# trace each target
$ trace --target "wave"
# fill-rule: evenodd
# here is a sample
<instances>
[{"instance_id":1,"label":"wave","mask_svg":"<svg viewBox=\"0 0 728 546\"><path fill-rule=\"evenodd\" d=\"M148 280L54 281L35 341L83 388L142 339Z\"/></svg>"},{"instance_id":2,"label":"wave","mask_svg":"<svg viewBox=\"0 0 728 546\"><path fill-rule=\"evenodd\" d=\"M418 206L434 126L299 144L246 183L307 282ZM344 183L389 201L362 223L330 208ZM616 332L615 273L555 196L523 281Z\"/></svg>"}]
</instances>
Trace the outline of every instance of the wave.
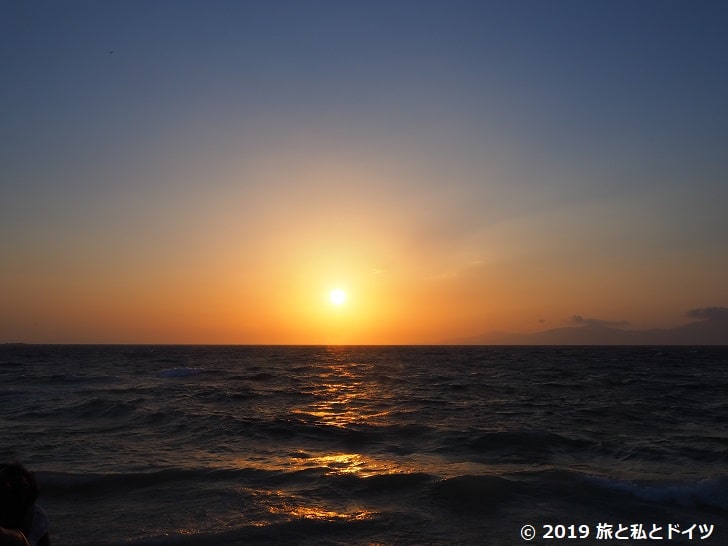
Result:
<instances>
[{"instance_id":1,"label":"wave","mask_svg":"<svg viewBox=\"0 0 728 546\"><path fill-rule=\"evenodd\" d=\"M571 457L578 455L594 456L602 452L604 447L601 443L585 438L575 438L553 432L523 429L475 433L460 431L434 437L437 443L435 451L447 456L464 457L475 462L488 463L536 463L541 464L555 460L562 456Z\"/></svg>"},{"instance_id":2,"label":"wave","mask_svg":"<svg viewBox=\"0 0 728 546\"><path fill-rule=\"evenodd\" d=\"M486 432L467 442L468 446L475 450L488 451L500 451L543 454L544 451L586 449L594 447L595 443L588 440L571 438L551 432L534 430L514 430L510 431Z\"/></svg>"},{"instance_id":3,"label":"wave","mask_svg":"<svg viewBox=\"0 0 728 546\"><path fill-rule=\"evenodd\" d=\"M515 481L502 477L491 475L464 475L442 480L433 487L433 494L436 499L447 504L451 508L459 512L489 512L496 509L506 502L514 500L515 496L522 491L522 485Z\"/></svg>"},{"instance_id":4,"label":"wave","mask_svg":"<svg viewBox=\"0 0 728 546\"><path fill-rule=\"evenodd\" d=\"M386 533L390 526L389 520L375 517L356 521L343 521L308 518L300 518L275 522L246 524L229 529L210 531L198 531L190 530L162 533L152 536L134 537L124 540L87 542L78 546L231 546L281 544L350 544L351 536L358 534L363 537ZM354 542L358 544L369 544L369 540Z\"/></svg>"},{"instance_id":5,"label":"wave","mask_svg":"<svg viewBox=\"0 0 728 546\"><path fill-rule=\"evenodd\" d=\"M643 501L681 506L706 506L724 510L728 509L728 476L717 476L696 480L669 481L665 480L635 481L609 476L597 476L573 470L552 469L495 474L464 474L443 479L425 472L385 472L373 475L340 474L332 473L328 467L318 466L290 471L255 468L167 468L150 471L107 473L74 473L39 471L36 475L45 495L61 495L97 492L111 494L138 488L185 482L195 482L207 485L214 483L246 483L259 486L267 484L276 487L309 482L316 485L348 490L353 494L386 495L408 490L419 491L429 490L435 499L458 506L471 505L477 508L512 499L517 495L541 496L582 494L596 498L603 498L606 491L620 496L627 495Z\"/></svg>"},{"instance_id":6,"label":"wave","mask_svg":"<svg viewBox=\"0 0 728 546\"><path fill-rule=\"evenodd\" d=\"M203 483L232 480L244 478L249 479L264 472L253 469L230 470L226 469L193 469L167 468L162 470L140 472L98 473L72 473L48 471L39 471L35 473L37 479L42 489L43 495L57 496L74 495L82 493L96 493L110 495L143 487L157 486L182 482L197 481Z\"/></svg>"},{"instance_id":7,"label":"wave","mask_svg":"<svg viewBox=\"0 0 728 546\"><path fill-rule=\"evenodd\" d=\"M122 401L108 400L103 398L95 397L77 404L68 410L76 416L84 418L93 417L101 417L116 418L126 416L135 412L138 405L144 399L140 398L133 400Z\"/></svg>"},{"instance_id":8,"label":"wave","mask_svg":"<svg viewBox=\"0 0 728 546\"><path fill-rule=\"evenodd\" d=\"M43 376L38 376L38 380L45 383L53 384L58 383L62 384L66 383L77 384L97 384L118 383L122 382L120 378L112 375L86 375L70 373L60 374L51 374Z\"/></svg>"},{"instance_id":9,"label":"wave","mask_svg":"<svg viewBox=\"0 0 728 546\"><path fill-rule=\"evenodd\" d=\"M364 476L346 473L333 473L326 465L288 471L256 468L242 468L238 469L224 468L215 469L209 468L169 468L153 471L106 473L71 473L48 471L35 472L43 497L59 498L100 496L109 499L152 487L156 492L165 491L174 496L173 491L179 488L204 490L208 492L216 488L223 490L245 487L252 490L313 488L322 491L346 491L349 497L390 497L408 492L416 493L431 484L437 482L437 477L423 472L398 472Z\"/></svg>"},{"instance_id":10,"label":"wave","mask_svg":"<svg viewBox=\"0 0 728 546\"><path fill-rule=\"evenodd\" d=\"M611 478L595 477L587 478L592 483L603 488L632 496L645 501L659 503L670 503L685 507L704 506L728 510L728 476L719 476L693 481L661 482L636 482Z\"/></svg>"},{"instance_id":11,"label":"wave","mask_svg":"<svg viewBox=\"0 0 728 546\"><path fill-rule=\"evenodd\" d=\"M196 509L194 503L184 504L193 490L204 507L199 513L214 515L214 521L203 517L179 518L175 524L161 519L143 528L129 527L130 535L110 541L73 541L76 546L123 544L134 546L271 544L319 544L324 537L329 544L371 544L378 535L392 541L392 529L396 527L400 544L420 544L431 535L421 533L436 517L443 540L429 543L448 544L449 520L472 526L474 539L483 537L477 527L482 522L484 534L508 517L514 524L543 510L564 510L587 523L620 514L666 520L692 506L698 515L728 508L728 476L677 482L635 482L607 476L595 476L573 470L559 469L481 474L466 473L446 478L425 472L385 472L371 476L331 472L328 468L316 467L293 471L281 471L246 468L170 468L152 471L111 474L71 474L60 472L37 472L43 496L56 503L68 498L84 498L89 502L131 504L134 510L123 517L135 521L150 512L174 505L182 512ZM412 540L404 537L414 531ZM483 543L464 539L465 543Z\"/></svg>"},{"instance_id":12,"label":"wave","mask_svg":"<svg viewBox=\"0 0 728 546\"><path fill-rule=\"evenodd\" d=\"M192 376L199 375L205 372L205 368L191 367L177 367L164 370L159 372L159 376L165 378L179 378Z\"/></svg>"}]
</instances>

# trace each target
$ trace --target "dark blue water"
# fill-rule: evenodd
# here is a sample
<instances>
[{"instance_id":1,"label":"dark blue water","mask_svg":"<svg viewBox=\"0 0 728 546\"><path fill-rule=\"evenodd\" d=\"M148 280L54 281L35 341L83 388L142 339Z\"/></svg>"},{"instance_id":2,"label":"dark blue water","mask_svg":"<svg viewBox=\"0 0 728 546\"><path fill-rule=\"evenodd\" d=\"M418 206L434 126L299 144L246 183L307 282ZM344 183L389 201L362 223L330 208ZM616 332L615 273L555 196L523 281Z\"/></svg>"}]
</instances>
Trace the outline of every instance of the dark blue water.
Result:
<instances>
[{"instance_id":1,"label":"dark blue water","mask_svg":"<svg viewBox=\"0 0 728 546\"><path fill-rule=\"evenodd\" d=\"M286 347L0 346L0 460L18 460L36 472L42 491L41 502L51 518L53 542L60 545L155 544L524 544L520 528L531 523L538 534L531 544L609 544L597 539L598 525L641 526L668 541L668 526L685 530L695 523L693 543L728 545L728 347ZM672 542L690 542L688 535L673 533ZM554 525L554 539L542 538Z\"/></svg>"}]
</instances>

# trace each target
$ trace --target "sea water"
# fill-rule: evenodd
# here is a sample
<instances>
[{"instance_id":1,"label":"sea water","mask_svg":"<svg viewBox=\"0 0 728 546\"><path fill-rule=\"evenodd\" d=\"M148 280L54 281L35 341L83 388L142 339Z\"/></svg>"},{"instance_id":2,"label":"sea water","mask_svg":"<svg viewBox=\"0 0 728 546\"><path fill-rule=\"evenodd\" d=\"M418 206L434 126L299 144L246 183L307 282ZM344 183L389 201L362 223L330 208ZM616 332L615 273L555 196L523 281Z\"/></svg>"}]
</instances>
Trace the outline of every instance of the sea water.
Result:
<instances>
[{"instance_id":1,"label":"sea water","mask_svg":"<svg viewBox=\"0 0 728 546\"><path fill-rule=\"evenodd\" d=\"M72 546L134 545L341 544L646 544L662 535L661 543L728 544L728 347L454 347L48 346L0 345L0 461L20 461L35 472L42 490L40 501L50 516L53 544Z\"/></svg>"}]
</instances>

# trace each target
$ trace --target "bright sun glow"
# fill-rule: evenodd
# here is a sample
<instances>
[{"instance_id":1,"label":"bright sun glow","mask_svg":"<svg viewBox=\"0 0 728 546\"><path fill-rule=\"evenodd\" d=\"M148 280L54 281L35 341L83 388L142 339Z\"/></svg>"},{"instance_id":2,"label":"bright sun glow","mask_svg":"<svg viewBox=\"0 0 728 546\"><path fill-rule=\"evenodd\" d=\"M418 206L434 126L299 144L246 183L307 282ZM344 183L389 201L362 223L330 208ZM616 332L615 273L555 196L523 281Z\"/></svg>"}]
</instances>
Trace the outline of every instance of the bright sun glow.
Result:
<instances>
[{"instance_id":1,"label":"bright sun glow","mask_svg":"<svg viewBox=\"0 0 728 546\"><path fill-rule=\"evenodd\" d=\"M342 305L346 299L346 293L340 289L335 289L330 292L329 297L331 302L335 305Z\"/></svg>"}]
</instances>

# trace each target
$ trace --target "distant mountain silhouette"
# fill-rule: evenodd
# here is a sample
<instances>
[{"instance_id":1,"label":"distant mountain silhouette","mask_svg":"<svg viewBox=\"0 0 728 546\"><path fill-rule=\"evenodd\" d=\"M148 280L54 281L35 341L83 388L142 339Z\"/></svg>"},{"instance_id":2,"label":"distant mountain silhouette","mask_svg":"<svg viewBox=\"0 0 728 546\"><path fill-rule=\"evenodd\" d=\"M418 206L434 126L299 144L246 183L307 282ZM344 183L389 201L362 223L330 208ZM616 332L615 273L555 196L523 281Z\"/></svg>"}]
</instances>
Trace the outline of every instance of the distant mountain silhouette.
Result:
<instances>
[{"instance_id":1,"label":"distant mountain silhouette","mask_svg":"<svg viewBox=\"0 0 728 546\"><path fill-rule=\"evenodd\" d=\"M458 344L529 345L728 345L728 309L720 308L706 308L689 312L687 316L706 318L677 327L668 329L632 330L605 325L597 321L585 321L583 325L565 327L525 334L494 332L453 341Z\"/></svg>"}]
</instances>

